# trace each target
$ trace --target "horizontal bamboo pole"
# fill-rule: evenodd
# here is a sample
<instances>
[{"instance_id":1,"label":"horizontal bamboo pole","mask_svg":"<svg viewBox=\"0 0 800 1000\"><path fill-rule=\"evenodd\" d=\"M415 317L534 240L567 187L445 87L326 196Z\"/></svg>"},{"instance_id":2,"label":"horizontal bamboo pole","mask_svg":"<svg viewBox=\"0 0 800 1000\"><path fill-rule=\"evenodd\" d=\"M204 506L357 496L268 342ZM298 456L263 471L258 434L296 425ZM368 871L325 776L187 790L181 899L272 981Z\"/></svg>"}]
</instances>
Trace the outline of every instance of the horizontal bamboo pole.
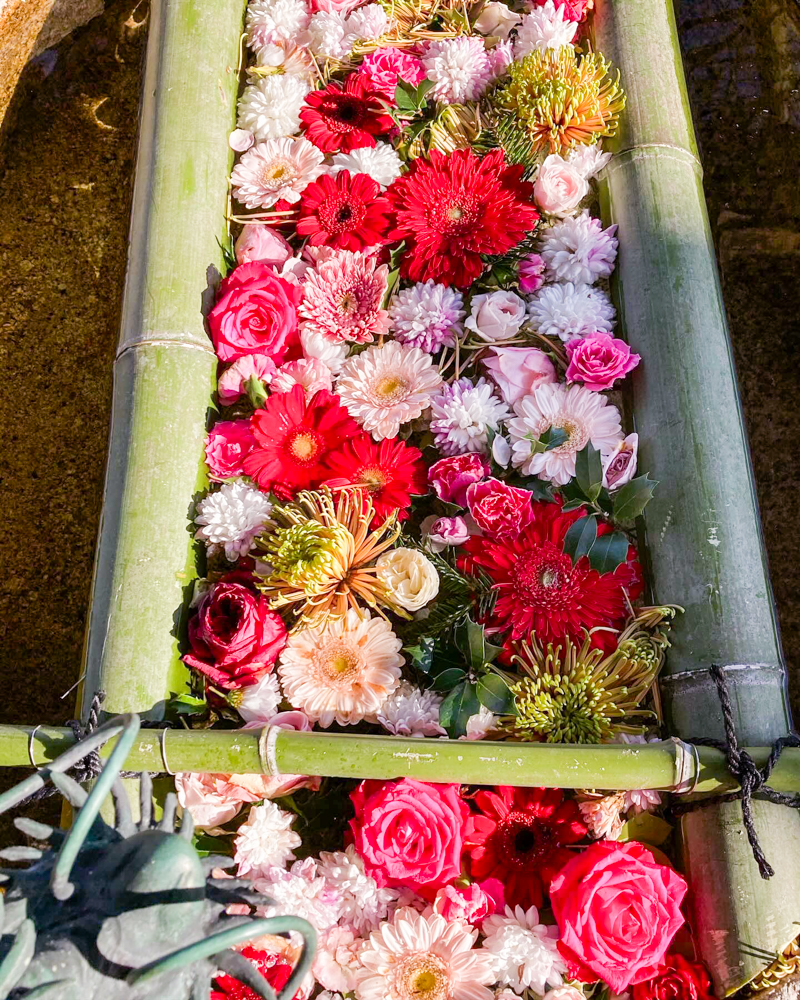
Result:
<instances>
[{"instance_id":1,"label":"horizontal bamboo pole","mask_svg":"<svg viewBox=\"0 0 800 1000\"><path fill-rule=\"evenodd\" d=\"M736 790L739 786L727 770L723 753L708 747L696 747L699 773L695 774L695 756L671 741L638 745L583 745L416 739L356 734L314 733L277 730L273 759L279 772L361 779L388 779L406 776L431 781L458 781L469 784L591 788L623 790L644 788L675 790L681 768L684 786L699 794L718 794ZM171 771L226 773L262 773L258 730L176 730L142 729L125 763L127 770L164 771L165 763ZM48 764L75 744L74 734L68 728L2 725L0 729L0 768ZM770 778L771 787L784 792L800 791L800 749L785 749ZM759 767L766 762L770 748L749 748L749 752ZM114 738L100 752L107 758L116 743Z\"/></svg>"}]
</instances>

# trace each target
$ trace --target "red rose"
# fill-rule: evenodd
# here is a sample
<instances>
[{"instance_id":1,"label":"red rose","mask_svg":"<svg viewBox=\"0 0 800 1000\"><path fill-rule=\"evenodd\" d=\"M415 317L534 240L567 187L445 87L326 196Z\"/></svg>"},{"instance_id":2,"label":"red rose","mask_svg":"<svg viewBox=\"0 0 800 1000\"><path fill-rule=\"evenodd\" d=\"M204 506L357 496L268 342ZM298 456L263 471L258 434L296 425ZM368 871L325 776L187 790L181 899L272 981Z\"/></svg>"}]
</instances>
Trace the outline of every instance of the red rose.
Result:
<instances>
[{"instance_id":1,"label":"red rose","mask_svg":"<svg viewBox=\"0 0 800 1000\"><path fill-rule=\"evenodd\" d=\"M267 354L279 365L291 350L299 345L297 307L302 299L302 289L277 276L270 267L259 261L253 261L238 267L221 282L216 304L209 314L208 321L216 353L221 361L232 361L249 354Z\"/></svg>"},{"instance_id":2,"label":"red rose","mask_svg":"<svg viewBox=\"0 0 800 1000\"><path fill-rule=\"evenodd\" d=\"M558 948L570 966L570 975L588 983L602 979L618 995L631 985L651 979L656 975L673 938L684 921L680 906L687 889L686 881L671 868L657 863L649 850L640 843L597 842L572 859L553 880L550 887L551 906L561 933Z\"/></svg>"},{"instance_id":3,"label":"red rose","mask_svg":"<svg viewBox=\"0 0 800 1000\"><path fill-rule=\"evenodd\" d=\"M533 520L532 493L526 490L509 486L504 482L491 478L486 481L470 485L467 490L467 500L470 512L475 522L486 535L494 539L515 538Z\"/></svg>"},{"instance_id":4,"label":"red rose","mask_svg":"<svg viewBox=\"0 0 800 1000\"><path fill-rule=\"evenodd\" d=\"M366 871L382 886L409 887L429 900L433 899L438 889L459 876L464 826L469 816L469 808L460 796L460 786L456 784L432 784L406 778L398 781L363 781L351 795L356 814L350 825L356 849L363 858Z\"/></svg>"},{"instance_id":5,"label":"red rose","mask_svg":"<svg viewBox=\"0 0 800 1000\"><path fill-rule=\"evenodd\" d=\"M227 690L249 686L272 669L278 655L286 644L286 629L280 616L269 608L269 601L243 584L225 581L214 584L202 599L189 625L189 639L192 650L182 658L186 664L204 674L216 685Z\"/></svg>"},{"instance_id":6,"label":"red rose","mask_svg":"<svg viewBox=\"0 0 800 1000\"><path fill-rule=\"evenodd\" d=\"M633 986L632 992L633 1000L713 1000L713 990L710 977L706 968L702 963L690 962L679 954L669 954L664 960L664 964L653 978Z\"/></svg>"},{"instance_id":7,"label":"red rose","mask_svg":"<svg viewBox=\"0 0 800 1000\"><path fill-rule=\"evenodd\" d=\"M428 471L428 480L439 498L447 502L455 503L464 508L467 504L466 493L468 486L479 481L490 473L490 465L477 453L469 453L463 455L444 458L433 464Z\"/></svg>"}]
</instances>

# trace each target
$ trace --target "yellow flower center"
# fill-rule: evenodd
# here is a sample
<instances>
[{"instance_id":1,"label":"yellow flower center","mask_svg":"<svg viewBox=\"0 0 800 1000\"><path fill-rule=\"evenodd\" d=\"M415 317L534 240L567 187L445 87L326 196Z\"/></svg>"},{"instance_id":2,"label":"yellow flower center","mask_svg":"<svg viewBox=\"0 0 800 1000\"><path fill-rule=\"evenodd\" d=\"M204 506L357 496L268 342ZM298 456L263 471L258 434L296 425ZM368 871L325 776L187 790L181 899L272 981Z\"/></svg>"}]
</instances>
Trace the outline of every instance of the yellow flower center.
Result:
<instances>
[{"instance_id":1,"label":"yellow flower center","mask_svg":"<svg viewBox=\"0 0 800 1000\"><path fill-rule=\"evenodd\" d=\"M440 957L430 953L412 954L401 964L396 981L397 991L401 1000L446 1000L449 985L446 965Z\"/></svg>"},{"instance_id":2,"label":"yellow flower center","mask_svg":"<svg viewBox=\"0 0 800 1000\"><path fill-rule=\"evenodd\" d=\"M287 449L295 460L300 463L306 465L314 464L318 458L323 447L320 435L310 430L299 430L288 436Z\"/></svg>"},{"instance_id":3,"label":"yellow flower center","mask_svg":"<svg viewBox=\"0 0 800 1000\"><path fill-rule=\"evenodd\" d=\"M332 681L349 687L360 672L360 659L357 651L347 641L340 639L332 639L320 650L318 661L321 674L328 683Z\"/></svg>"},{"instance_id":4,"label":"yellow flower center","mask_svg":"<svg viewBox=\"0 0 800 1000\"><path fill-rule=\"evenodd\" d=\"M408 381L401 373L391 373L384 376L377 381L374 387L374 393L377 403L383 405L388 405L398 401L403 398L408 388Z\"/></svg>"},{"instance_id":5,"label":"yellow flower center","mask_svg":"<svg viewBox=\"0 0 800 1000\"><path fill-rule=\"evenodd\" d=\"M294 179L296 175L293 165L289 161L283 160L277 160L262 169L260 177L262 183L266 186L280 186L286 182Z\"/></svg>"}]
</instances>

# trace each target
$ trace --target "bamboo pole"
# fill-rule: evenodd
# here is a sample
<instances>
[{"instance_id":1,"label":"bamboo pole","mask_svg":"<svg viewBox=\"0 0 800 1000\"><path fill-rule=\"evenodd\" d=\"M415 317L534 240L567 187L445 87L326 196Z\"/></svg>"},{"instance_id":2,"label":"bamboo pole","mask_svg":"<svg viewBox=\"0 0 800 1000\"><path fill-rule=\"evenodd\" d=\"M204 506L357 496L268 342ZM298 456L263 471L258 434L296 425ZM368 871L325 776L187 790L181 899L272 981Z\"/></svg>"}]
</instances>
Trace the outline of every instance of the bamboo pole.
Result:
<instances>
[{"instance_id":1,"label":"bamboo pole","mask_svg":"<svg viewBox=\"0 0 800 1000\"><path fill-rule=\"evenodd\" d=\"M598 0L594 22L596 46L619 67L629 100L601 191L609 221L619 224L620 247L616 291L624 333L645 361L633 378L635 424L641 440L641 465L662 480L644 518L654 600L676 602L687 608L673 640L661 686L671 731L683 737L724 735L717 692L708 671L713 662L726 668L740 741L767 745L790 728L784 671L726 322L708 221L672 6L663 0ZM755 976L796 935L800 887L800 814L762 801L753 804L757 829L777 875L766 883L760 877L742 828L740 804L710 805L687 815L682 822L687 872L692 888L696 939L720 994L734 991Z\"/></svg>"},{"instance_id":2,"label":"bamboo pole","mask_svg":"<svg viewBox=\"0 0 800 1000\"><path fill-rule=\"evenodd\" d=\"M226 233L227 176L231 160L226 138L234 123L238 82L237 61L246 0L156 0L151 5L129 252L120 337L114 376L114 397L104 501L85 648L82 714L85 720L95 692L105 691L104 715L136 711L146 718L161 718L168 694L186 689L188 675L178 656L188 594L197 572L198 551L188 530L194 495L206 485L203 444L217 361L204 327L203 312L213 298L213 284L223 264L219 241Z\"/></svg>"}]
</instances>

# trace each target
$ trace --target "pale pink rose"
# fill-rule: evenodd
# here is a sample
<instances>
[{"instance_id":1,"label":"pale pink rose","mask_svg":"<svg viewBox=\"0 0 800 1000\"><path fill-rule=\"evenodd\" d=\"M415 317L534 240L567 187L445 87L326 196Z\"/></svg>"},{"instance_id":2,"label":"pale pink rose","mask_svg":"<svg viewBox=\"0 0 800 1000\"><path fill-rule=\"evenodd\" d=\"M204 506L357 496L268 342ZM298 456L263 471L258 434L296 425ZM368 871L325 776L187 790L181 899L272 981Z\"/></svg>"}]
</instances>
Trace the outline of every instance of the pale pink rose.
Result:
<instances>
[{"instance_id":1,"label":"pale pink rose","mask_svg":"<svg viewBox=\"0 0 800 1000\"><path fill-rule=\"evenodd\" d=\"M538 291L544 283L545 262L541 255L533 252L521 261L518 268L519 274L519 287L522 292L528 294Z\"/></svg>"},{"instance_id":2,"label":"pale pink rose","mask_svg":"<svg viewBox=\"0 0 800 1000\"><path fill-rule=\"evenodd\" d=\"M506 3L490 0L483 7L478 17L474 23L474 29L485 35L503 39L507 38L512 28L521 23L521 15L510 10Z\"/></svg>"},{"instance_id":3,"label":"pale pink rose","mask_svg":"<svg viewBox=\"0 0 800 1000\"><path fill-rule=\"evenodd\" d=\"M422 535L433 552L440 552L448 546L452 546L464 544L470 536L470 531L464 519L460 516L452 517L438 517L434 515L425 518L420 525Z\"/></svg>"},{"instance_id":4,"label":"pale pink rose","mask_svg":"<svg viewBox=\"0 0 800 1000\"><path fill-rule=\"evenodd\" d=\"M312 974L324 989L344 994L354 990L356 983L356 970L358 966L358 954L366 942L356 936L349 927L334 926L318 942L317 951L312 966Z\"/></svg>"},{"instance_id":5,"label":"pale pink rose","mask_svg":"<svg viewBox=\"0 0 800 1000\"><path fill-rule=\"evenodd\" d=\"M254 144L254 137L252 133L247 130L237 128L230 133L228 142L231 149L240 153L247 151Z\"/></svg>"},{"instance_id":6,"label":"pale pink rose","mask_svg":"<svg viewBox=\"0 0 800 1000\"><path fill-rule=\"evenodd\" d=\"M218 384L218 394L221 405L228 406L235 402L246 392L246 382L254 376L269 385L277 369L275 364L269 356L265 354L244 355L236 361L221 374Z\"/></svg>"},{"instance_id":7,"label":"pale pink rose","mask_svg":"<svg viewBox=\"0 0 800 1000\"><path fill-rule=\"evenodd\" d=\"M242 265L256 260L279 270L292 255L292 250L290 245L282 235L267 225L248 224L244 226L235 244L235 254L237 262Z\"/></svg>"},{"instance_id":8,"label":"pale pink rose","mask_svg":"<svg viewBox=\"0 0 800 1000\"><path fill-rule=\"evenodd\" d=\"M621 441L603 462L603 476L602 485L610 491L617 489L626 484L634 477L637 468L638 446L638 434L631 433Z\"/></svg>"},{"instance_id":9,"label":"pale pink rose","mask_svg":"<svg viewBox=\"0 0 800 1000\"><path fill-rule=\"evenodd\" d=\"M332 391L333 383L331 370L320 360L316 358L304 358L287 363L281 366L271 383L270 387L273 392L282 393L289 392L297 384L302 385L310 396L320 390Z\"/></svg>"},{"instance_id":10,"label":"pale pink rose","mask_svg":"<svg viewBox=\"0 0 800 1000\"><path fill-rule=\"evenodd\" d=\"M565 376L568 382L580 381L591 391L603 391L611 388L614 383L625 376L639 364L641 356L632 353L628 344L624 341L599 332L587 337L574 339L566 344L566 350L569 361Z\"/></svg>"},{"instance_id":11,"label":"pale pink rose","mask_svg":"<svg viewBox=\"0 0 800 1000\"><path fill-rule=\"evenodd\" d=\"M265 793L260 798L279 798L289 795L302 788L309 788L315 791L319 789L321 782L321 777L290 774L269 775L255 776L264 781ZM265 725L276 726L283 729L299 731L312 731L312 725L305 713L296 710L279 712L266 722L256 720L241 727L245 730L263 729Z\"/></svg>"},{"instance_id":12,"label":"pale pink rose","mask_svg":"<svg viewBox=\"0 0 800 1000\"><path fill-rule=\"evenodd\" d=\"M474 296L471 301L471 315L465 322L466 328L474 332L482 339L489 342L497 342L510 339L516 335L526 318L526 310L525 301L513 292L503 290Z\"/></svg>"},{"instance_id":13,"label":"pale pink rose","mask_svg":"<svg viewBox=\"0 0 800 1000\"><path fill-rule=\"evenodd\" d=\"M568 215L575 210L589 191L589 185L582 173L558 154L551 154L546 157L539 170L534 186L534 199L539 208L545 213L560 216Z\"/></svg>"},{"instance_id":14,"label":"pale pink rose","mask_svg":"<svg viewBox=\"0 0 800 1000\"><path fill-rule=\"evenodd\" d=\"M483 365L489 371L505 402L510 406L529 395L540 385L558 381L554 365L544 352L537 348L529 347L493 347L494 355L483 359Z\"/></svg>"},{"instance_id":15,"label":"pale pink rose","mask_svg":"<svg viewBox=\"0 0 800 1000\"><path fill-rule=\"evenodd\" d=\"M175 776L175 783L178 800L182 807L190 811L196 827L204 829L221 826L236 816L244 804L255 802L264 797L262 790L263 777L258 775L239 775L178 772Z\"/></svg>"},{"instance_id":16,"label":"pale pink rose","mask_svg":"<svg viewBox=\"0 0 800 1000\"><path fill-rule=\"evenodd\" d=\"M250 420L238 420L234 421L218 421L208 433L205 449L205 456L211 479L220 481L244 475L244 459L255 445L255 439L250 428Z\"/></svg>"}]
</instances>

